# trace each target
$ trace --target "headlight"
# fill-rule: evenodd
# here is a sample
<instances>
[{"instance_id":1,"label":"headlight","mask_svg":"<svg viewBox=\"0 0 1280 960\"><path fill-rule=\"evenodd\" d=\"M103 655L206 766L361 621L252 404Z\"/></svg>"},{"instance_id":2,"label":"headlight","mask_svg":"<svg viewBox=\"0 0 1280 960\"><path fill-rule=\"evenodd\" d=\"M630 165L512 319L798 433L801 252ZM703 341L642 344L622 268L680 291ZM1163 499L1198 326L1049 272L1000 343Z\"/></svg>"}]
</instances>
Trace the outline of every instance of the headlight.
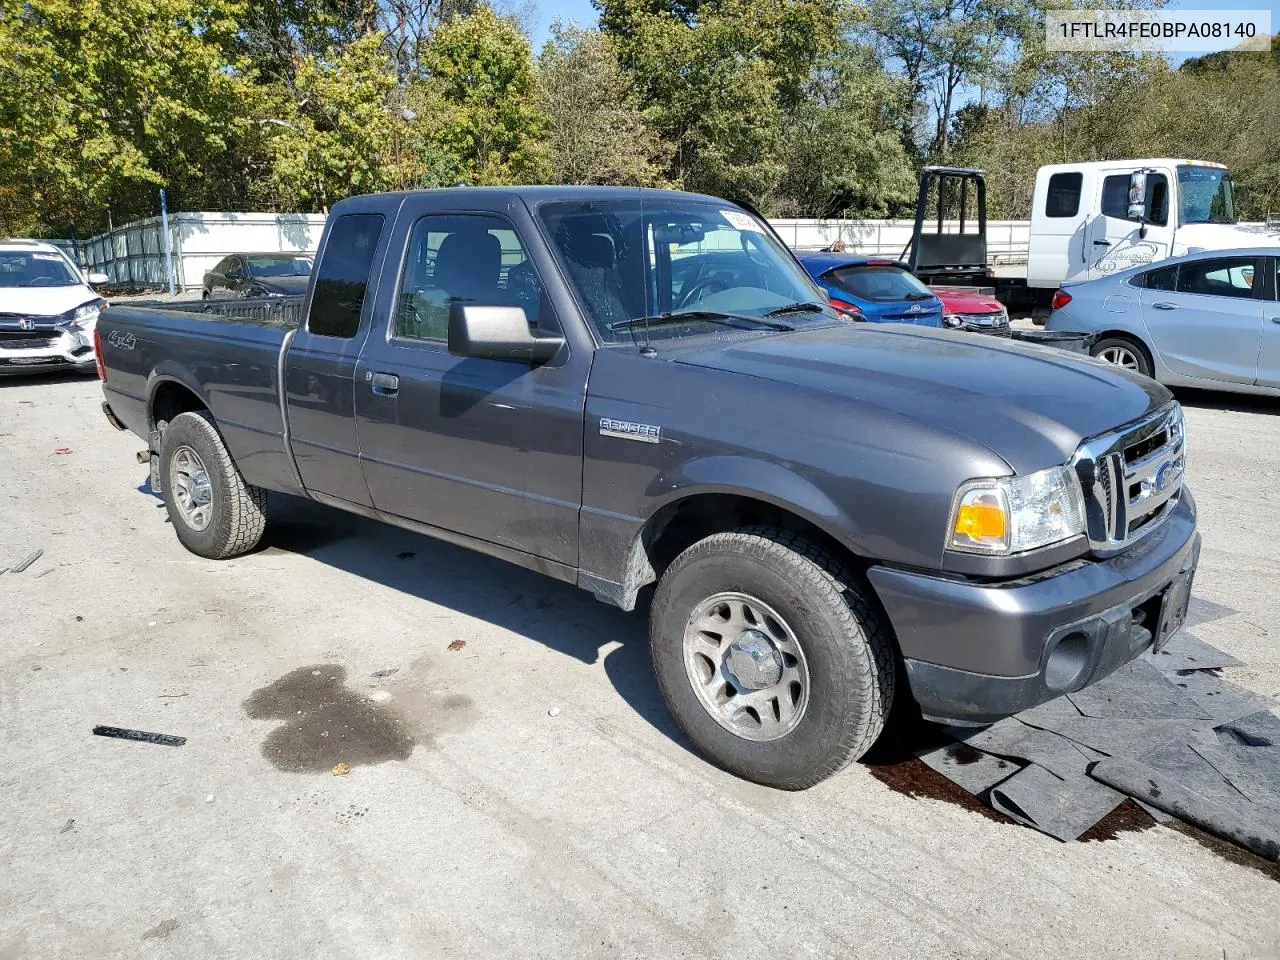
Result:
<instances>
[{"instance_id":1,"label":"headlight","mask_svg":"<svg viewBox=\"0 0 1280 960\"><path fill-rule=\"evenodd\" d=\"M963 326L963 321L960 316L952 314L944 314L942 319L944 326L951 328L957 328Z\"/></svg>"},{"instance_id":2,"label":"headlight","mask_svg":"<svg viewBox=\"0 0 1280 960\"><path fill-rule=\"evenodd\" d=\"M87 331L92 329L99 317L102 305L102 301L92 301L64 313L60 319L60 323L73 332Z\"/></svg>"},{"instance_id":3,"label":"headlight","mask_svg":"<svg viewBox=\"0 0 1280 960\"><path fill-rule=\"evenodd\" d=\"M1085 532L1084 502L1078 479L1069 467L1059 466L1025 476L976 480L965 483L956 494L947 541L950 550L990 555L1006 555L1032 550L1073 538Z\"/></svg>"}]
</instances>

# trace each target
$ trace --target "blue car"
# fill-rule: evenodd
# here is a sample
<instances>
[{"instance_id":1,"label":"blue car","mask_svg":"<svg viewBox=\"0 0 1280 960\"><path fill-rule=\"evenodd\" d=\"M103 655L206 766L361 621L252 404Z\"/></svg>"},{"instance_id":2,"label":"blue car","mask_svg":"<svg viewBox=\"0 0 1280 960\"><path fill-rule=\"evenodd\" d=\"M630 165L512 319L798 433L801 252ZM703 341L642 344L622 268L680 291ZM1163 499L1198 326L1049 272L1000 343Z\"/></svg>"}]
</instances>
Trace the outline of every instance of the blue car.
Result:
<instances>
[{"instance_id":1,"label":"blue car","mask_svg":"<svg viewBox=\"0 0 1280 960\"><path fill-rule=\"evenodd\" d=\"M943 302L914 276L903 263L889 259L824 252L798 255L798 259L827 295L835 309L852 319L880 323L904 323L933 327L943 327Z\"/></svg>"}]
</instances>

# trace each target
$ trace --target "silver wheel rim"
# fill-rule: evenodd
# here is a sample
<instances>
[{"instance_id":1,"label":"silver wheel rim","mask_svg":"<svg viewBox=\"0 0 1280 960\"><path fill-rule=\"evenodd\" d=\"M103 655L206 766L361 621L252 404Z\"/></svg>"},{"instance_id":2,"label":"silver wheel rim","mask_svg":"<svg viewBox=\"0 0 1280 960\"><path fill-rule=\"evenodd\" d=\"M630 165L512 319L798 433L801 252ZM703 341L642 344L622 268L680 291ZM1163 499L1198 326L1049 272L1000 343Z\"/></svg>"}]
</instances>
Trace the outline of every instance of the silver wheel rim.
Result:
<instances>
[{"instance_id":1,"label":"silver wheel rim","mask_svg":"<svg viewBox=\"0 0 1280 960\"><path fill-rule=\"evenodd\" d=\"M1107 347L1098 353L1098 357L1107 362L1129 370L1140 371L1140 366L1138 358L1134 351L1124 346L1115 345Z\"/></svg>"},{"instance_id":2,"label":"silver wheel rim","mask_svg":"<svg viewBox=\"0 0 1280 960\"><path fill-rule=\"evenodd\" d=\"M691 613L684 632L684 658L688 679L702 706L719 725L743 739L759 742L777 740L794 730L805 714L810 696L810 677L804 652L789 624L772 608L757 598L740 592L722 592L705 599Z\"/></svg>"},{"instance_id":3,"label":"silver wheel rim","mask_svg":"<svg viewBox=\"0 0 1280 960\"><path fill-rule=\"evenodd\" d=\"M198 454L188 446L181 446L173 455L169 472L169 483L178 512L185 524L195 531L203 531L210 525L212 512L212 493L208 474Z\"/></svg>"}]
</instances>

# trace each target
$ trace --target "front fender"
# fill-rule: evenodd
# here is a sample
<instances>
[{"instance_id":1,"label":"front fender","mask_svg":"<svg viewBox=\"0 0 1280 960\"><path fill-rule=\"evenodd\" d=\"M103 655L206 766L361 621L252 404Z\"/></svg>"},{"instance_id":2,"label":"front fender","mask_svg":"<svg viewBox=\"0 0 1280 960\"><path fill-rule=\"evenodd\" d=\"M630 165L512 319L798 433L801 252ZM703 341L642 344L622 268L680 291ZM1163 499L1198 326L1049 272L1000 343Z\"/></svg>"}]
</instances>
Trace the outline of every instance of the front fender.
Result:
<instances>
[{"instance_id":1,"label":"front fender","mask_svg":"<svg viewBox=\"0 0 1280 960\"><path fill-rule=\"evenodd\" d=\"M742 496L768 503L798 516L828 533L853 552L859 554L859 527L855 520L809 479L781 464L744 456L715 455L682 462L657 476L646 491L651 503L650 518L672 503L698 494L725 494Z\"/></svg>"},{"instance_id":2,"label":"front fender","mask_svg":"<svg viewBox=\"0 0 1280 960\"><path fill-rule=\"evenodd\" d=\"M631 520L597 513L588 520L584 515L583 544L585 556L623 557L620 567L610 564L604 572L592 572L591 565L579 573L580 585L626 610L633 609L640 589L657 578L648 548L674 512L671 508L682 502L703 495L732 495L768 504L800 518L833 536L854 554L862 555L859 525L810 480L780 464L736 455L714 455L681 462L658 474L644 491L644 516Z\"/></svg>"}]
</instances>

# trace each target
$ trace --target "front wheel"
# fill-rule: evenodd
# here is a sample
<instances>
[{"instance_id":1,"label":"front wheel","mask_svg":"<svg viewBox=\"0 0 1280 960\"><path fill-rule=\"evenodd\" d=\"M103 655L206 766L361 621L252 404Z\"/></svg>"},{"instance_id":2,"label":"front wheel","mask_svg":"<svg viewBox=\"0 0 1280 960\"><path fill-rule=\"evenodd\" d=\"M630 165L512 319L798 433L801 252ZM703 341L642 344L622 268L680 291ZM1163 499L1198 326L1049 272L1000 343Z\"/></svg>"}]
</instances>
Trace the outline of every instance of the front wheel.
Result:
<instances>
[{"instance_id":1,"label":"front wheel","mask_svg":"<svg viewBox=\"0 0 1280 960\"><path fill-rule=\"evenodd\" d=\"M1144 347L1128 337L1114 336L1102 339L1095 343L1090 351L1093 357L1149 377L1153 375L1152 363Z\"/></svg>"},{"instance_id":2,"label":"front wheel","mask_svg":"<svg viewBox=\"0 0 1280 960\"><path fill-rule=\"evenodd\" d=\"M869 749L883 728L894 697L894 656L891 630L863 584L820 547L799 536L777 529L757 527L716 534L696 543L677 558L663 576L653 599L650 629L653 664L666 703L682 729L713 763L743 778L782 789L805 789L838 772Z\"/></svg>"},{"instance_id":3,"label":"front wheel","mask_svg":"<svg viewBox=\"0 0 1280 960\"><path fill-rule=\"evenodd\" d=\"M207 411L180 413L164 429L160 445L159 462L164 502L177 537L190 552L211 559L224 559L247 553L258 544L265 529L267 490L245 483Z\"/></svg>"}]
</instances>

